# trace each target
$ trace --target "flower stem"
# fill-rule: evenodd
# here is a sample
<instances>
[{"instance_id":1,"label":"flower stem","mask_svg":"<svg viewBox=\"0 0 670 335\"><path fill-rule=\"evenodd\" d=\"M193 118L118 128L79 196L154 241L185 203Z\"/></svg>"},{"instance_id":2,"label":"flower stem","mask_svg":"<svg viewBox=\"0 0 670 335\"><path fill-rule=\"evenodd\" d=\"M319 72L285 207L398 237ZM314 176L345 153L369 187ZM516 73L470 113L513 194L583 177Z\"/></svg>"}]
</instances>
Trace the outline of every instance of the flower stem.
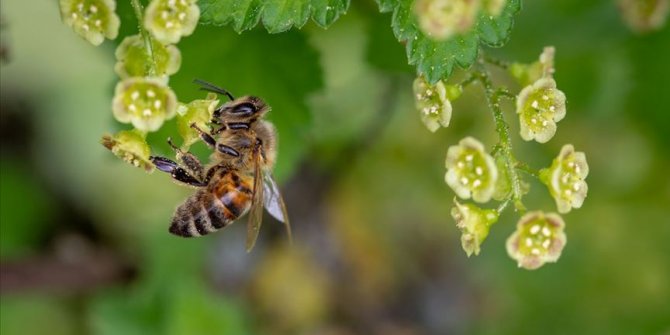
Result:
<instances>
[{"instance_id":1,"label":"flower stem","mask_svg":"<svg viewBox=\"0 0 670 335\"><path fill-rule=\"evenodd\" d=\"M523 162L517 161L515 165L515 168L520 171L524 172L530 175L539 179L540 175L539 171L536 170L532 168L525 163Z\"/></svg>"},{"instance_id":2,"label":"flower stem","mask_svg":"<svg viewBox=\"0 0 670 335\"><path fill-rule=\"evenodd\" d=\"M475 72L484 88L485 94L490 110L492 111L499 139L498 145L500 146L499 154L502 155L512 187L512 193L511 198L517 210L523 214L527 210L522 202L522 193L521 180L515 167L517 161L513 155L509 125L505 122L503 112L500 105L500 100L505 94L506 90L496 90L487 71L483 69L484 70Z\"/></svg>"},{"instance_id":3,"label":"flower stem","mask_svg":"<svg viewBox=\"0 0 670 335\"><path fill-rule=\"evenodd\" d=\"M152 43L150 34L146 30L144 27L143 13L143 9L141 4L139 0L131 0L131 3L134 10L135 15L138 21L138 27L139 31L144 43L148 58L150 59L149 76L156 76L156 64L154 56Z\"/></svg>"},{"instance_id":4,"label":"flower stem","mask_svg":"<svg viewBox=\"0 0 670 335\"><path fill-rule=\"evenodd\" d=\"M507 62L500 60L482 52L481 61L485 62L503 69L508 69L509 65Z\"/></svg>"}]
</instances>

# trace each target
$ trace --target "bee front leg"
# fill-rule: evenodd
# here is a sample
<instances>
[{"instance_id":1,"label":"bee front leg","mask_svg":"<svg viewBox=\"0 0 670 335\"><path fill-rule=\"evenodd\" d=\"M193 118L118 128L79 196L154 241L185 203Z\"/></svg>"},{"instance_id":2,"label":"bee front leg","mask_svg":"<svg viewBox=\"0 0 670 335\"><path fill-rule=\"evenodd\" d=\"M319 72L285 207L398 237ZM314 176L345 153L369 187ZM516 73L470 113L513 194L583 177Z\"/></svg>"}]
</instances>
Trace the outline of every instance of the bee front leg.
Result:
<instances>
[{"instance_id":1,"label":"bee front leg","mask_svg":"<svg viewBox=\"0 0 670 335\"><path fill-rule=\"evenodd\" d=\"M172 142L171 138L168 138L167 142L174 151L178 162L180 163L180 167L184 168L188 172L199 180L207 183L204 173L204 168L198 158L190 152L181 150Z\"/></svg>"},{"instance_id":2,"label":"bee front leg","mask_svg":"<svg viewBox=\"0 0 670 335\"><path fill-rule=\"evenodd\" d=\"M156 168L161 171L171 174L172 178L177 181L191 186L202 187L207 186L207 183L199 180L199 179L193 176L187 171L183 168L179 166L179 164L167 158L158 156L150 156L150 159Z\"/></svg>"}]
</instances>

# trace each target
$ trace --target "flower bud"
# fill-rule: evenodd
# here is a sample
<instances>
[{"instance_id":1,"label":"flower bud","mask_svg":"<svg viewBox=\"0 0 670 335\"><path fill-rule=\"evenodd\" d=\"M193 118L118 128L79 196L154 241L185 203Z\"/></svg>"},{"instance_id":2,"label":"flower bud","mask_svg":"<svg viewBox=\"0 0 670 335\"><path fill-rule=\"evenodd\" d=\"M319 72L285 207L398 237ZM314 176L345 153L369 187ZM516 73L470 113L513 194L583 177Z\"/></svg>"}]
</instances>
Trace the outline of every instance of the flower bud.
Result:
<instances>
[{"instance_id":1,"label":"flower bud","mask_svg":"<svg viewBox=\"0 0 670 335\"><path fill-rule=\"evenodd\" d=\"M141 134L136 131L131 130L129 131L121 131L113 136L105 134L100 142L115 155L128 163L141 168L148 172L153 172L154 166L150 160L150 148Z\"/></svg>"},{"instance_id":2,"label":"flower bud","mask_svg":"<svg viewBox=\"0 0 670 335\"><path fill-rule=\"evenodd\" d=\"M454 199L455 206L451 209L451 214L455 221L457 226L462 231L461 241L463 249L469 257L473 254L478 255L480 251L480 247L487 236L491 225L496 222L498 218L498 214L495 210L479 208L473 204L461 204Z\"/></svg>"}]
</instances>

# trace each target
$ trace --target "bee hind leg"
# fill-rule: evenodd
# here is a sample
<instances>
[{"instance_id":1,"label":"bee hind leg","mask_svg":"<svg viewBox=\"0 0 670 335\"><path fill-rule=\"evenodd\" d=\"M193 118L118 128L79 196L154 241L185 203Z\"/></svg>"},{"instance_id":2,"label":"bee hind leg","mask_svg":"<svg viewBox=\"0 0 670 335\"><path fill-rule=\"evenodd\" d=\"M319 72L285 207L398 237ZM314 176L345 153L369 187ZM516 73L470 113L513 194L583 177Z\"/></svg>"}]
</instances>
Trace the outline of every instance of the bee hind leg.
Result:
<instances>
[{"instance_id":1,"label":"bee hind leg","mask_svg":"<svg viewBox=\"0 0 670 335\"><path fill-rule=\"evenodd\" d=\"M172 178L177 181L191 186L202 187L207 186L207 183L193 176L187 171L183 168L179 166L179 164L167 158L158 156L151 156L150 159L156 168L161 171L171 174Z\"/></svg>"}]
</instances>

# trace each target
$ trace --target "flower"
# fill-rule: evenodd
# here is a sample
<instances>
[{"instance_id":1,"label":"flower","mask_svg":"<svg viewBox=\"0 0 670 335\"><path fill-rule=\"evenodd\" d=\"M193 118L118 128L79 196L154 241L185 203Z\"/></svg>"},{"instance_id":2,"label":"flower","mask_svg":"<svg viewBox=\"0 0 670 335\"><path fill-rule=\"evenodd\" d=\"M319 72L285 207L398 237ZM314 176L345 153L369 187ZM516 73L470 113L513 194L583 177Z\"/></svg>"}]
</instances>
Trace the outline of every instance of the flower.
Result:
<instances>
[{"instance_id":1,"label":"flower","mask_svg":"<svg viewBox=\"0 0 670 335\"><path fill-rule=\"evenodd\" d=\"M466 137L460 141L458 145L451 146L448 150L446 160L446 164L447 172L445 176L445 181L454 191L458 196L464 199L468 199L472 197L474 201L481 203L489 201L494 192L498 176L498 171L492 157L484 151L484 146L478 141L471 137Z\"/></svg>"},{"instance_id":2,"label":"flower","mask_svg":"<svg viewBox=\"0 0 670 335\"><path fill-rule=\"evenodd\" d=\"M554 64L555 48L552 46L544 47L543 51L538 60L530 64L514 63L510 65L509 70L510 74L523 86L529 85L544 77L552 77L555 71Z\"/></svg>"},{"instance_id":3,"label":"flower","mask_svg":"<svg viewBox=\"0 0 670 335\"><path fill-rule=\"evenodd\" d=\"M152 51L153 59L151 59L145 47L144 41L140 35L133 35L125 38L117 48L115 54L117 61L115 68L116 73L122 78L138 76L147 76L151 74L150 70L153 62L155 66L155 76L168 76L177 72L181 64L181 55L179 49L173 45L164 45L155 39L151 39Z\"/></svg>"},{"instance_id":4,"label":"flower","mask_svg":"<svg viewBox=\"0 0 670 335\"><path fill-rule=\"evenodd\" d=\"M480 251L480 247L487 236L491 225L497 221L498 217L497 211L489 209L482 209L472 204L461 204L454 198L455 207L452 207L451 214L455 221L457 226L462 231L461 241L463 249L469 257L473 254L478 255Z\"/></svg>"},{"instance_id":5,"label":"flower","mask_svg":"<svg viewBox=\"0 0 670 335\"><path fill-rule=\"evenodd\" d=\"M415 106L421 113L421 119L424 124L431 132L435 132L441 127L448 127L452 113L452 105L448 98L447 89L441 80L434 85L430 85L423 77L418 77L414 82L413 87L415 98Z\"/></svg>"},{"instance_id":6,"label":"flower","mask_svg":"<svg viewBox=\"0 0 670 335\"><path fill-rule=\"evenodd\" d=\"M178 131L183 139L183 146L187 148L198 140L200 134L192 128L191 124L195 123L199 128L209 132L209 128L207 125L212 118L212 114L218 105L219 101L215 93L208 94L206 99L195 100L187 104L180 104L177 110L177 121Z\"/></svg>"},{"instance_id":7,"label":"flower","mask_svg":"<svg viewBox=\"0 0 670 335\"><path fill-rule=\"evenodd\" d=\"M565 223L559 215L554 213L545 214L543 211L528 212L521 218L517 224L517 229L508 239L506 245L509 256L517 261L518 266L530 270L536 269L548 262L556 262L559 258L563 248L567 242L564 230Z\"/></svg>"},{"instance_id":8,"label":"flower","mask_svg":"<svg viewBox=\"0 0 670 335\"><path fill-rule=\"evenodd\" d=\"M154 166L150 160L150 147L146 142L143 135L136 131L131 130L129 131L121 131L114 136L108 135L104 135L101 142L107 149L111 150L113 154L127 162L137 167L143 168L148 172L153 172Z\"/></svg>"},{"instance_id":9,"label":"flower","mask_svg":"<svg viewBox=\"0 0 670 335\"><path fill-rule=\"evenodd\" d=\"M662 29L665 24L670 8L670 0L618 0L618 6L624 20L631 29L636 32L641 33L649 32Z\"/></svg>"},{"instance_id":10,"label":"flower","mask_svg":"<svg viewBox=\"0 0 670 335\"><path fill-rule=\"evenodd\" d=\"M445 40L452 37L457 34L462 34L468 31L474 26L479 8L480 0L416 0L414 7L414 12L417 17L420 29L427 35L436 40Z\"/></svg>"},{"instance_id":11,"label":"flower","mask_svg":"<svg viewBox=\"0 0 670 335\"><path fill-rule=\"evenodd\" d=\"M119 122L126 123L132 123L134 127L142 131L156 131L161 127L164 121L174 117L176 113L177 101L175 94L165 83L165 81L157 78L132 77L123 80L117 84L115 91L115 95L112 102L113 115Z\"/></svg>"},{"instance_id":12,"label":"flower","mask_svg":"<svg viewBox=\"0 0 670 335\"><path fill-rule=\"evenodd\" d=\"M494 16L499 16L504 8L507 1L505 0L483 0L483 5L484 9L489 15Z\"/></svg>"},{"instance_id":13,"label":"flower","mask_svg":"<svg viewBox=\"0 0 670 335\"><path fill-rule=\"evenodd\" d=\"M556 131L556 123L564 118L566 113L566 99L564 93L556 88L556 83L552 77L545 77L538 80L534 83L524 88L519 94L517 98L516 111L519 115L520 125L520 135L525 141L535 140L540 143L544 143L550 140L554 135Z\"/></svg>"},{"instance_id":14,"label":"flower","mask_svg":"<svg viewBox=\"0 0 670 335\"><path fill-rule=\"evenodd\" d=\"M120 23L119 17L116 15L115 10L116 3L112 0L59 0L60 8L62 19L66 25L70 26L79 35L95 46L99 45L103 42L105 38L114 39L118 34Z\"/></svg>"},{"instance_id":15,"label":"flower","mask_svg":"<svg viewBox=\"0 0 670 335\"><path fill-rule=\"evenodd\" d=\"M197 24L200 14L199 8L196 4L196 0L152 0L146 10L144 20L144 25L148 31L150 31L154 37L164 44L178 43L182 36L187 36L192 34Z\"/></svg>"},{"instance_id":16,"label":"flower","mask_svg":"<svg viewBox=\"0 0 670 335\"><path fill-rule=\"evenodd\" d=\"M588 186L585 180L589 172L589 169L584 152L575 152L573 145L568 144L563 146L558 156L554 160L550 167L540 171L540 178L543 183L546 184L552 196L555 200L559 213L568 213L573 208L580 208L587 195Z\"/></svg>"}]
</instances>

